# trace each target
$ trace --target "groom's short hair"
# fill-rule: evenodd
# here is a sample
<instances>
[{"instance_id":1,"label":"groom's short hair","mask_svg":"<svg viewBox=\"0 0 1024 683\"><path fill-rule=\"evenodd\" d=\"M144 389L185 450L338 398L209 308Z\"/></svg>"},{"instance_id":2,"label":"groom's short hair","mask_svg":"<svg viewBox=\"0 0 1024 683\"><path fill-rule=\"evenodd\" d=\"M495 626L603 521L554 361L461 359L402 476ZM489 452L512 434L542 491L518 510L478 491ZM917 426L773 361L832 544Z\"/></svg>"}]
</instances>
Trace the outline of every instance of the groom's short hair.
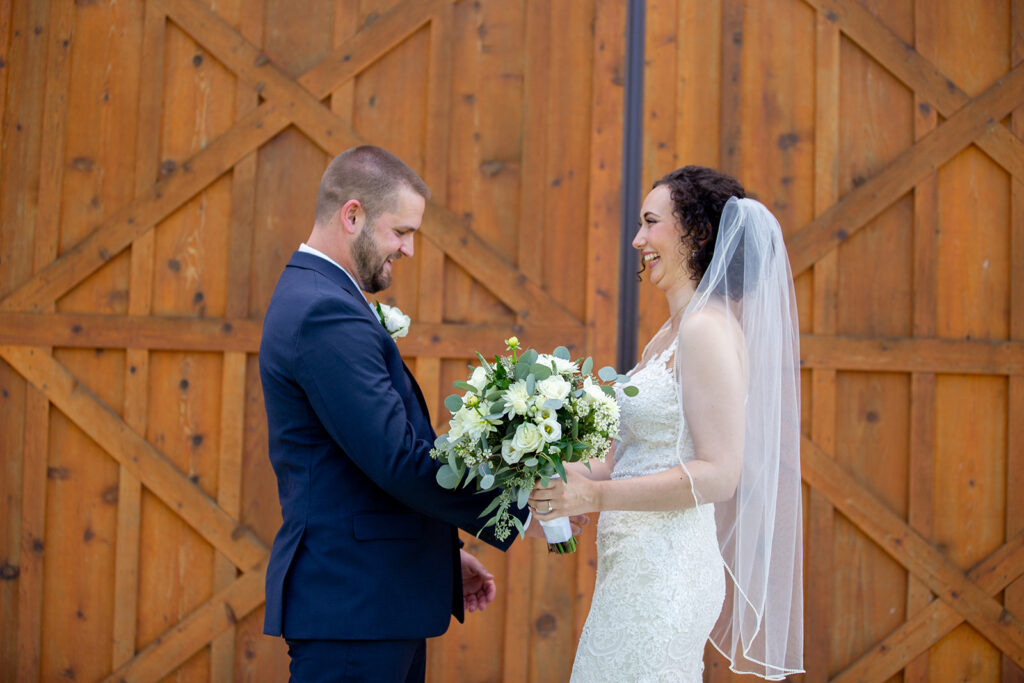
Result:
<instances>
[{"instance_id":1,"label":"groom's short hair","mask_svg":"<svg viewBox=\"0 0 1024 683\"><path fill-rule=\"evenodd\" d=\"M348 200L357 199L363 207L368 222L372 222L383 212L394 208L397 194L404 186L429 200L430 194L428 187L415 171L395 155L379 147L368 145L363 145L348 149L337 156L330 162L322 177L318 191L316 211L316 223L326 223Z\"/></svg>"}]
</instances>

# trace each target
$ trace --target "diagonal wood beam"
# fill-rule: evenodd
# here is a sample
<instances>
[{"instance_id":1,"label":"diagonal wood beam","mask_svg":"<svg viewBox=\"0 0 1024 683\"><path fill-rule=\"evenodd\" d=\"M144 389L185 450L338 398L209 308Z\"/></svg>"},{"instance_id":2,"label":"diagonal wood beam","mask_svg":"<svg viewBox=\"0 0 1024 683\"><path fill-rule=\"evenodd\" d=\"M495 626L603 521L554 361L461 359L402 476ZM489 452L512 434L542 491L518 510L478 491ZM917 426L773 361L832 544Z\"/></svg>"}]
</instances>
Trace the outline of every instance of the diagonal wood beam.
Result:
<instances>
[{"instance_id":1,"label":"diagonal wood beam","mask_svg":"<svg viewBox=\"0 0 1024 683\"><path fill-rule=\"evenodd\" d=\"M248 529L230 516L143 437L129 427L124 420L43 349L32 347L0 346L0 356L42 392L50 402L68 416L78 427L124 466L208 542L230 559L240 569L247 570L263 560L268 555L268 548Z\"/></svg>"},{"instance_id":2,"label":"diagonal wood beam","mask_svg":"<svg viewBox=\"0 0 1024 683\"><path fill-rule=\"evenodd\" d=\"M803 436L801 454L803 478L808 484L825 494L839 510L885 551L921 580L941 599L962 615L970 624L1019 665L1024 665L1024 625L963 572L839 466L816 443Z\"/></svg>"},{"instance_id":3,"label":"diagonal wood beam","mask_svg":"<svg viewBox=\"0 0 1024 683\"><path fill-rule=\"evenodd\" d=\"M869 680L880 681L887 680L896 674L909 662L962 623L965 619L942 600L936 600L915 614L883 640L832 679L832 683L852 683ZM1024 573L1024 532L1017 535L969 572L968 579L976 582L987 593L993 596L1005 588Z\"/></svg>"},{"instance_id":4,"label":"diagonal wood beam","mask_svg":"<svg viewBox=\"0 0 1024 683\"><path fill-rule=\"evenodd\" d=\"M941 115L948 118L971 101L970 97L913 47L900 38L883 22L871 13L858 0L806 0L888 70L922 98L933 105ZM1019 139L1005 126L997 125L974 140L984 151L1013 175L1024 178L1024 142ZM1024 103L1024 92L1022 92L1017 104Z\"/></svg>"},{"instance_id":5,"label":"diagonal wood beam","mask_svg":"<svg viewBox=\"0 0 1024 683\"><path fill-rule=\"evenodd\" d=\"M281 108L277 102L268 100L244 117L209 145L180 165L177 171L104 220L85 238L0 301L0 310L38 310L50 304L73 288L123 250L137 238L212 183L241 159L262 145L292 123L289 113ZM407 0L345 43L300 78L298 83L321 99L347 79L352 77L413 32L420 24L410 19L409 14L398 11L414 0Z\"/></svg>"},{"instance_id":6,"label":"diagonal wood beam","mask_svg":"<svg viewBox=\"0 0 1024 683\"><path fill-rule=\"evenodd\" d=\"M159 636L131 659L103 680L109 683L122 683L126 681L158 681L177 668L222 632L246 616L264 602L265 566L261 564L246 572L212 597L181 621Z\"/></svg>"},{"instance_id":7,"label":"diagonal wood beam","mask_svg":"<svg viewBox=\"0 0 1024 683\"><path fill-rule=\"evenodd\" d=\"M935 130L901 154L882 171L862 185L854 189L787 241L787 246L794 276L799 276L826 253L848 238L917 184L923 178L934 171L986 131L998 126L1000 121L1019 104L1024 87L1024 64L1009 72Z\"/></svg>"},{"instance_id":8,"label":"diagonal wood beam","mask_svg":"<svg viewBox=\"0 0 1024 683\"><path fill-rule=\"evenodd\" d=\"M350 146L368 143L344 121L321 103L319 99L285 74L254 45L210 9L196 0L177 0L167 5L168 15L242 80L251 84L265 97L276 101L292 115L297 125L309 134L326 151L334 156ZM518 270L445 207L430 201L422 233L472 276L513 309L525 321L546 321L557 322L577 319L549 296L541 287ZM419 25L427 24L440 6L450 4L451 0L435 0L430 3L417 3L414 8L421 18Z\"/></svg>"}]
</instances>

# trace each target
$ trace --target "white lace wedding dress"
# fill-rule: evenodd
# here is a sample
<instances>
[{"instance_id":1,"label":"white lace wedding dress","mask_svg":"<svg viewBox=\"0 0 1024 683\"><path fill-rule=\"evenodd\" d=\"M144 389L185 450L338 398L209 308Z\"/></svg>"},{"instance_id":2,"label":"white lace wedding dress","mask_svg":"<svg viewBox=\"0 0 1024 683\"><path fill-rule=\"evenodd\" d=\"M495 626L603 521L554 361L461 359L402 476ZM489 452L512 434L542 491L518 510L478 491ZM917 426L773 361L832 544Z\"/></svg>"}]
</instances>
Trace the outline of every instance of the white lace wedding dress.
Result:
<instances>
[{"instance_id":1,"label":"white lace wedding dress","mask_svg":"<svg viewBox=\"0 0 1024 683\"><path fill-rule=\"evenodd\" d=\"M725 591L725 572L716 535L713 505L667 512L602 511L597 528L598 565L594 597L577 651L571 680L575 683L608 682L702 681L704 647L722 608ZM693 459L693 442L679 408L671 362L676 342L633 374L632 380L641 392L631 399L618 390L621 441L616 447L613 480L669 470L680 462L676 452L679 430L684 429L682 460Z\"/></svg>"}]
</instances>

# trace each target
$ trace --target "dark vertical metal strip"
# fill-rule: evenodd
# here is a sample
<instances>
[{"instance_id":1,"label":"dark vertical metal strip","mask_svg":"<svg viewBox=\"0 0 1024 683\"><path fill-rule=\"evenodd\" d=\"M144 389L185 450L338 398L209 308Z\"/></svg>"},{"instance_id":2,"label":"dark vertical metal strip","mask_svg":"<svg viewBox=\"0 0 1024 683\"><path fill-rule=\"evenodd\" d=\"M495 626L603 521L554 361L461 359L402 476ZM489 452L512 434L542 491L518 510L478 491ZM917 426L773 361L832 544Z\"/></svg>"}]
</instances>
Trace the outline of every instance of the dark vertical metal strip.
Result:
<instances>
[{"instance_id":1,"label":"dark vertical metal strip","mask_svg":"<svg viewBox=\"0 0 1024 683\"><path fill-rule=\"evenodd\" d=\"M623 373L636 363L638 347L638 282L636 274L639 269L639 256L632 246L640 205L642 156L643 88L645 25L645 0L629 0L626 33L626 63L622 190L622 218L620 234L620 259L617 368Z\"/></svg>"}]
</instances>

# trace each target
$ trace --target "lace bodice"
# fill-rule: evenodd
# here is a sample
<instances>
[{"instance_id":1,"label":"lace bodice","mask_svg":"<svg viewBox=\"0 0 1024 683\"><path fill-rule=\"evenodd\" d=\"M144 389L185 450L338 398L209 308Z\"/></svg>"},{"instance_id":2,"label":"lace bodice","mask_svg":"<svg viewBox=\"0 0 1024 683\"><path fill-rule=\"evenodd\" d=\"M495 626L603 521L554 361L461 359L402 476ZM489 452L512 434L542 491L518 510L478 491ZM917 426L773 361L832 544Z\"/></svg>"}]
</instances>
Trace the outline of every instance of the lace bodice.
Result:
<instances>
[{"instance_id":1,"label":"lace bodice","mask_svg":"<svg viewBox=\"0 0 1024 683\"><path fill-rule=\"evenodd\" d=\"M616 387L616 396L620 409L620 441L616 446L613 479L638 476L663 471L693 458L693 442L685 421L680 419L680 411L672 363L677 343L673 341L669 348L651 359L632 374L632 384L640 390L636 397L626 396L621 387ZM681 453L676 453L679 431L683 429Z\"/></svg>"},{"instance_id":2,"label":"lace bodice","mask_svg":"<svg viewBox=\"0 0 1024 683\"><path fill-rule=\"evenodd\" d=\"M640 681L700 682L704 647L722 606L725 588L724 573L715 530L713 504L700 507L670 511L605 511L600 514L597 532L598 571L593 601L581 638L572 674L573 683ZM628 397L618 388L621 439L616 448L612 479L630 478L664 471L694 457L693 442L679 406L672 363L676 342L631 374L632 382L639 390L637 397ZM682 429L681 454L676 447Z\"/></svg>"}]
</instances>

